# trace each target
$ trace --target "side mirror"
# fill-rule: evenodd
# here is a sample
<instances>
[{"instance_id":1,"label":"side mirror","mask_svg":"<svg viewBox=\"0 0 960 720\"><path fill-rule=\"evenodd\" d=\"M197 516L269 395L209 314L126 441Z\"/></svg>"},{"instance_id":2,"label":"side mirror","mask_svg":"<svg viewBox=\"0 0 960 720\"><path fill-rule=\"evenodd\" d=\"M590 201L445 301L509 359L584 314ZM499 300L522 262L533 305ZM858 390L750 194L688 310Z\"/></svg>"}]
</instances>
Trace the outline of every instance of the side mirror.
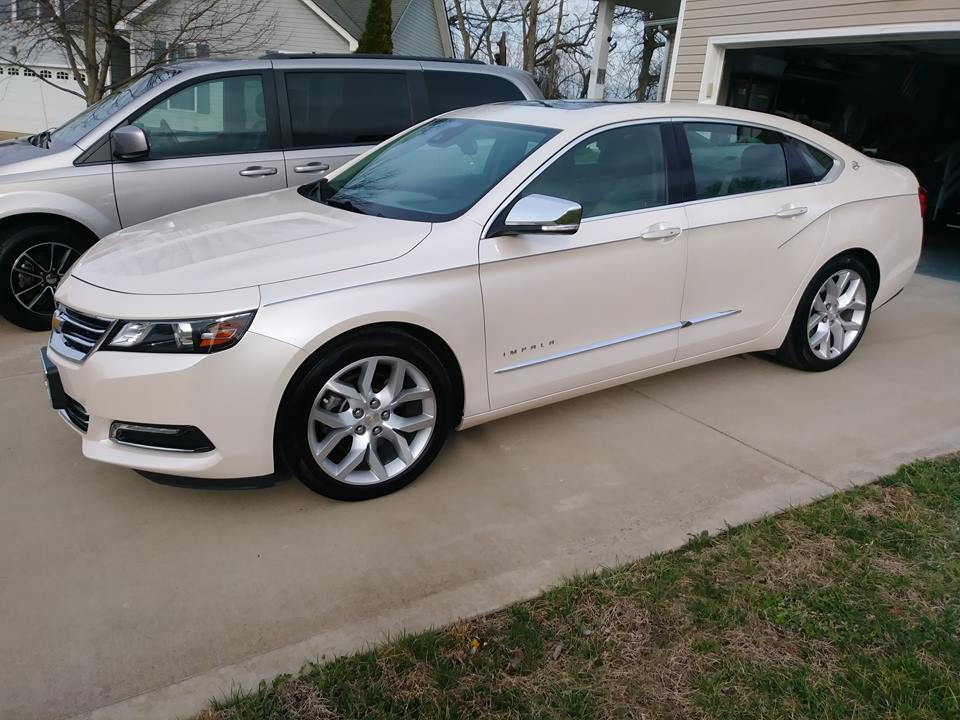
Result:
<instances>
[{"instance_id":1,"label":"side mirror","mask_svg":"<svg viewBox=\"0 0 960 720\"><path fill-rule=\"evenodd\" d=\"M578 203L550 196L534 194L524 197L517 201L509 211L502 225L492 234L497 236L530 233L574 234L578 231L582 217L582 208Z\"/></svg>"},{"instance_id":2,"label":"side mirror","mask_svg":"<svg viewBox=\"0 0 960 720\"><path fill-rule=\"evenodd\" d=\"M114 130L111 137L113 155L120 159L129 160L145 158L149 153L149 142L144 132L140 127L133 125L125 125Z\"/></svg>"}]
</instances>

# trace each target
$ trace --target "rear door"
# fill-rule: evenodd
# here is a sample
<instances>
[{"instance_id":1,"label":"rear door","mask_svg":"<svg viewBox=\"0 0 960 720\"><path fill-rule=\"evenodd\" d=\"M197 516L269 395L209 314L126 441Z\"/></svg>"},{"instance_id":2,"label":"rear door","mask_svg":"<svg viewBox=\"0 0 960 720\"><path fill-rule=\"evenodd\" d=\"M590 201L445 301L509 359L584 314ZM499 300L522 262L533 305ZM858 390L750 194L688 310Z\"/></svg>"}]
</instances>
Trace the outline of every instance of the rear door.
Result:
<instances>
[{"instance_id":1,"label":"rear door","mask_svg":"<svg viewBox=\"0 0 960 720\"><path fill-rule=\"evenodd\" d=\"M116 199L122 226L128 226L183 209L221 200L282 188L286 183L272 75L269 71L240 71L205 77L173 89L129 121L144 130L150 146L149 157L128 162L114 159L113 168Z\"/></svg>"},{"instance_id":2,"label":"rear door","mask_svg":"<svg viewBox=\"0 0 960 720\"><path fill-rule=\"evenodd\" d=\"M287 182L291 187L315 180L414 123L413 98L419 89L419 64L397 60L381 66L373 65L357 68L357 63L319 67L309 61L286 61L279 73L279 97Z\"/></svg>"},{"instance_id":3,"label":"rear door","mask_svg":"<svg viewBox=\"0 0 960 720\"><path fill-rule=\"evenodd\" d=\"M819 183L827 181L836 161L825 152L789 138L774 129L713 120L676 122L675 131L682 155L688 157L693 178L688 188L688 257L682 316L687 325L681 332L677 359L684 359L753 340L770 330L782 315L809 268L825 237L827 214L832 205L829 189Z\"/></svg>"}]
</instances>

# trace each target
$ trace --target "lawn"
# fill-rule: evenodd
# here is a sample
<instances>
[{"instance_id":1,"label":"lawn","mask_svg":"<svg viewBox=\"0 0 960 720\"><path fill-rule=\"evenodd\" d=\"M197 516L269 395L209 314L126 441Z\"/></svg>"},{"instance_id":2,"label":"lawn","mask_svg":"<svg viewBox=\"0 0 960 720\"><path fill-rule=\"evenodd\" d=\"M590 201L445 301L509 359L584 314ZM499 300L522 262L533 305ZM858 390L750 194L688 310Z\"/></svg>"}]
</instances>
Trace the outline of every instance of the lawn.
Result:
<instances>
[{"instance_id":1,"label":"lawn","mask_svg":"<svg viewBox=\"0 0 960 720\"><path fill-rule=\"evenodd\" d=\"M214 702L197 720L305 720L364 718L486 719L491 718L731 718L952 718L960 718L960 457L909 464L877 483L712 536L698 536L681 549L570 580L536 599L442 629L405 636L352 656L306 665L299 676L282 676L253 692Z\"/></svg>"}]
</instances>

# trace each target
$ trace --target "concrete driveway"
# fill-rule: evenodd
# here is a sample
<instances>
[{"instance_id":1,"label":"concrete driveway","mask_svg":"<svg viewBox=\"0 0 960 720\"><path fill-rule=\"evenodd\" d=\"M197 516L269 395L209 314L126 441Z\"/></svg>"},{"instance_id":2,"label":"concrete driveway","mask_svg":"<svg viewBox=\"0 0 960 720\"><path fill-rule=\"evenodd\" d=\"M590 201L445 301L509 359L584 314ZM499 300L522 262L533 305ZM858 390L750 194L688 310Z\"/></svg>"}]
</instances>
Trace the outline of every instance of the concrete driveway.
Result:
<instances>
[{"instance_id":1,"label":"concrete driveway","mask_svg":"<svg viewBox=\"0 0 960 720\"><path fill-rule=\"evenodd\" d=\"M436 465L410 488L393 496L361 504L334 504L290 482L261 491L201 492L156 486L129 472L82 459L77 436L47 407L35 356L44 336L0 326L0 718L172 718L192 713L207 698L241 681L245 686L280 671L295 671L303 659L347 651L401 629L417 629L492 609L533 594L564 576L676 546L690 533L742 522L888 472L905 460L960 449L960 284L919 275L901 297L875 314L865 340L852 359L832 373L814 375L793 371L756 357L738 357L646 380L456 434Z\"/></svg>"}]
</instances>

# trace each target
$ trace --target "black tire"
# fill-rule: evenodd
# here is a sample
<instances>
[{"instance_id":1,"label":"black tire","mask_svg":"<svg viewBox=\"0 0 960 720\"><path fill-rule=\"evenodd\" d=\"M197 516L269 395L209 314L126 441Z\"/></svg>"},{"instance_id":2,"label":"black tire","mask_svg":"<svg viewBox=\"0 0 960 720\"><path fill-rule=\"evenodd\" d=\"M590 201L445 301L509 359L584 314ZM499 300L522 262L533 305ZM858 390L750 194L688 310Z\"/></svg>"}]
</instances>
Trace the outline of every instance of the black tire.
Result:
<instances>
[{"instance_id":1,"label":"black tire","mask_svg":"<svg viewBox=\"0 0 960 720\"><path fill-rule=\"evenodd\" d=\"M386 328L361 331L325 348L293 378L285 394L278 417L276 442L281 460L303 484L317 493L336 500L357 501L375 498L397 491L415 480L431 463L440 451L453 424L453 388L449 374L435 353L415 336L399 329ZM433 389L436 407L433 430L421 453L409 467L389 479L368 485L351 484L338 480L326 472L314 457L308 439L308 421L315 402L327 382L352 364L371 357L398 358L411 364L425 376ZM348 447L351 440L344 438Z\"/></svg>"},{"instance_id":2,"label":"black tire","mask_svg":"<svg viewBox=\"0 0 960 720\"><path fill-rule=\"evenodd\" d=\"M0 235L0 314L14 324L29 330L49 330L53 307L53 293L62 276L90 245L90 239L61 225L46 222L39 224L24 224L6 228Z\"/></svg>"},{"instance_id":3,"label":"black tire","mask_svg":"<svg viewBox=\"0 0 960 720\"><path fill-rule=\"evenodd\" d=\"M776 352L775 356L777 360L784 364L804 371L815 372L827 371L843 363L855 350L867 329L871 313L878 280L864 263L854 255L845 255L832 259L815 275L800 299L792 324L782 345ZM821 358L816 355L810 345L807 328L814 298L828 279L846 270L854 271L862 278L866 287L866 308L859 333L851 344L838 356L828 359Z\"/></svg>"}]
</instances>

